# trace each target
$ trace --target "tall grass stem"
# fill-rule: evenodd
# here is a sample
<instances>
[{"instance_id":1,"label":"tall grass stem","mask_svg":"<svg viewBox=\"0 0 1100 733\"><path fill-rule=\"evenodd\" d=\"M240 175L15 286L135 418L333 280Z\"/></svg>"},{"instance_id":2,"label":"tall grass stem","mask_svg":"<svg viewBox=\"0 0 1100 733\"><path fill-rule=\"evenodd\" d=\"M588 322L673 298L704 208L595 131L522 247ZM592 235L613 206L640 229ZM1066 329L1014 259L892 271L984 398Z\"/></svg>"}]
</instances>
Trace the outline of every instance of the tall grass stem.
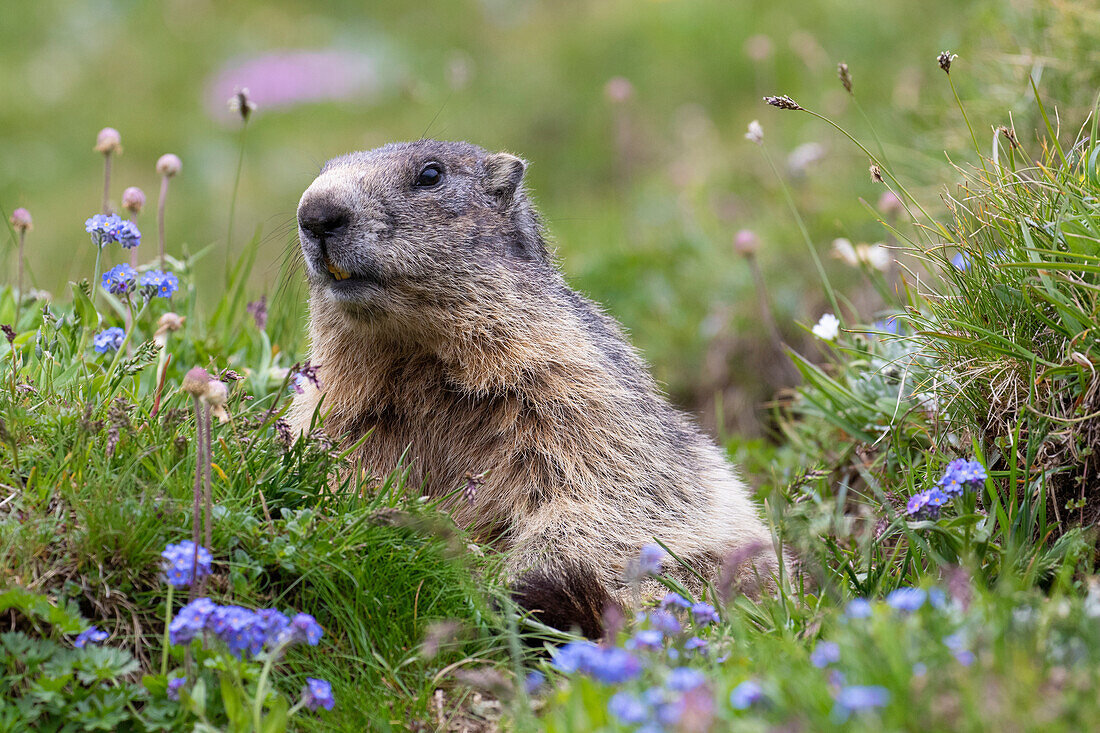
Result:
<instances>
[{"instance_id":1,"label":"tall grass stem","mask_svg":"<svg viewBox=\"0 0 1100 733\"><path fill-rule=\"evenodd\" d=\"M761 143L760 148L768 164L779 183L785 199L802 234L834 312L838 318L842 318L836 296L812 240L791 193L782 175L774 163L765 145Z\"/></svg>"},{"instance_id":2,"label":"tall grass stem","mask_svg":"<svg viewBox=\"0 0 1100 733\"><path fill-rule=\"evenodd\" d=\"M168 194L169 182L169 175L162 176L160 191L158 201L158 209L157 216L159 249L158 262L159 266L163 267L166 254L165 219L165 215L166 199Z\"/></svg>"},{"instance_id":3,"label":"tall grass stem","mask_svg":"<svg viewBox=\"0 0 1100 733\"><path fill-rule=\"evenodd\" d=\"M231 247L234 225L236 204L242 172L248 126L247 116L243 122L240 138L238 159L236 169L232 192L230 200L225 252L225 265L224 270L228 284L230 269L229 265L231 253Z\"/></svg>"}]
</instances>

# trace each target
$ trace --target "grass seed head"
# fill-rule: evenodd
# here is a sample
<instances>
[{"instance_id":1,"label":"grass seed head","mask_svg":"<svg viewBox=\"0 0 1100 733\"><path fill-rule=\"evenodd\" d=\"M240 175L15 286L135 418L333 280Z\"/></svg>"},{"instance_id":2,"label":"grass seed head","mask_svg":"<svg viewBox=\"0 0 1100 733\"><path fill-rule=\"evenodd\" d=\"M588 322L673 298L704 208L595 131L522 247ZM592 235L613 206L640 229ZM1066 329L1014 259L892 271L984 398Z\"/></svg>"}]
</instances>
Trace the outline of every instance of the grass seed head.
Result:
<instances>
[{"instance_id":1,"label":"grass seed head","mask_svg":"<svg viewBox=\"0 0 1100 733\"><path fill-rule=\"evenodd\" d=\"M1006 139L1014 149L1018 149L1021 147L1015 132L1012 128L1005 126L1001 126L997 128L999 134L1006 138Z\"/></svg>"},{"instance_id":2,"label":"grass seed head","mask_svg":"<svg viewBox=\"0 0 1100 733\"><path fill-rule=\"evenodd\" d=\"M761 125L758 120L754 120L749 123L745 137L745 138L758 145L761 145L763 141L764 133Z\"/></svg>"},{"instance_id":3,"label":"grass seed head","mask_svg":"<svg viewBox=\"0 0 1100 733\"><path fill-rule=\"evenodd\" d=\"M838 76L844 88L849 94L853 94L852 77L848 66L845 62L838 63Z\"/></svg>"},{"instance_id":4,"label":"grass seed head","mask_svg":"<svg viewBox=\"0 0 1100 733\"><path fill-rule=\"evenodd\" d=\"M953 54L949 51L943 51L938 55L937 60L940 67L944 72L949 74L953 60L957 58L957 54Z\"/></svg>"},{"instance_id":5,"label":"grass seed head","mask_svg":"<svg viewBox=\"0 0 1100 733\"><path fill-rule=\"evenodd\" d=\"M228 102L228 106L231 112L240 115L242 121L247 122L251 114L257 107L250 98L248 88L238 88Z\"/></svg>"},{"instance_id":6,"label":"grass seed head","mask_svg":"<svg viewBox=\"0 0 1100 733\"><path fill-rule=\"evenodd\" d=\"M763 99L766 103L777 108L787 110L792 110L796 111L804 109L787 95L779 96L765 96Z\"/></svg>"}]
</instances>

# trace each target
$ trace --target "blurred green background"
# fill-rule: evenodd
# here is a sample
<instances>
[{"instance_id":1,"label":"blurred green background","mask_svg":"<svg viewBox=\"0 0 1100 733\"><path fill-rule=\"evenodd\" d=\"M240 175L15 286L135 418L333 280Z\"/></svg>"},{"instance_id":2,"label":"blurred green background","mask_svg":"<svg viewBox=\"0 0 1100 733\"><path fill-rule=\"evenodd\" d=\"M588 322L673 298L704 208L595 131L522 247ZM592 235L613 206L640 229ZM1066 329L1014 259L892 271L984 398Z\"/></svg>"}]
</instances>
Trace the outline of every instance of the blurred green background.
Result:
<instances>
[{"instance_id":1,"label":"blurred green background","mask_svg":"<svg viewBox=\"0 0 1100 733\"><path fill-rule=\"evenodd\" d=\"M852 313L872 321L877 301L856 271L827 255L834 236L873 243L887 236L871 210L883 190L869 179L866 158L836 133L807 115L763 106L763 94L785 94L834 118L871 146L870 121L898 175L934 209L939 189L954 178L944 154L964 161L970 140L935 57L944 48L960 54L952 73L984 149L995 126L1013 119L1022 137L1033 138L1028 73L1038 79L1049 104L1077 110L1089 105L1100 80L1096 33L1100 19L1091 2L810 0L795 3L721 0L446 0L435 2L300 2L189 0L6 0L0 30L0 207L27 206L36 222L27 244L32 284L64 298L67 281L91 276L95 254L81 223L99 209L103 160L91 148L100 127L118 128L125 152L115 162L111 196L116 207L124 186L141 186L150 200L141 218L143 262L155 251L156 158L167 151L183 158L183 173L173 180L167 215L168 251L178 254L215 246L200 263L199 294L212 303L223 281L229 211L242 128L224 105L235 86L250 87L258 107L249 124L230 256L239 253L259 226L263 237L251 295L299 301L304 323L305 293L295 272L279 283L284 253L296 245L293 224L296 201L325 159L345 152L423 136L464 140L517 153L531 162L528 181L571 282L622 320L675 400L701 413L705 424L751 434L766 428L765 404L790 378L763 327L750 270L730 245L737 229L754 229L761 241L759 260L780 329L788 344L811 349L804 330L826 307L823 289L777 183L759 149L743 138L747 123L760 119L769 151L787 180L834 282L851 297ZM866 120L854 107L835 76L838 61L849 63ZM4 280L14 279L14 247L7 241L1 251Z\"/></svg>"}]
</instances>

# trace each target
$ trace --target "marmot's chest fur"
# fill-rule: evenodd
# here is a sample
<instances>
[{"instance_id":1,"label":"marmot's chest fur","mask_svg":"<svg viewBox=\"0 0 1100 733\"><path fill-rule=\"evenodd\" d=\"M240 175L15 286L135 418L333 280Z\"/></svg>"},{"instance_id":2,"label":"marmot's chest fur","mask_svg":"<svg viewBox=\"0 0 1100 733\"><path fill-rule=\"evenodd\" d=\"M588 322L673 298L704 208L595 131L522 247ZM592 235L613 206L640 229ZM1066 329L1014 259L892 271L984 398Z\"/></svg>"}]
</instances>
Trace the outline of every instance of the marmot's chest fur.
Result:
<instances>
[{"instance_id":1,"label":"marmot's chest fur","mask_svg":"<svg viewBox=\"0 0 1100 733\"><path fill-rule=\"evenodd\" d=\"M746 491L716 447L660 396L645 367L612 320L565 284L543 242L535 214L521 186L524 163L511 155L488 153L465 143L422 142L393 145L331 161L303 196L299 209L299 225L311 292L311 357L322 377L324 427L331 435L354 441L369 431L358 458L376 476L407 466L411 481L437 496L457 491L469 475L486 477L472 497L453 498L455 519L484 538L501 538L521 602L542 612L545 621L597 633L604 602L626 599L623 568L643 544L659 539L704 573L713 573L722 557L772 543ZM307 427L322 396L313 390L297 400L291 415L298 427Z\"/></svg>"}]
</instances>

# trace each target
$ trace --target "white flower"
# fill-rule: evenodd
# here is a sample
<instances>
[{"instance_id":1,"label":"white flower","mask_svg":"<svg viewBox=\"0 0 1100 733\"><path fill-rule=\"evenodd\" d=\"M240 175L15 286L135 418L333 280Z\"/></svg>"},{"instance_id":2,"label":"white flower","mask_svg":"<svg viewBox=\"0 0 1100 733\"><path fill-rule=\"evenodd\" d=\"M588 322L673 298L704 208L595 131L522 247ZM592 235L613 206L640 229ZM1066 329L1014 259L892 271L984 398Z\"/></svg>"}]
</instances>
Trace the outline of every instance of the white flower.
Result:
<instances>
[{"instance_id":1,"label":"white flower","mask_svg":"<svg viewBox=\"0 0 1100 733\"><path fill-rule=\"evenodd\" d=\"M787 167L793 175L800 176L804 175L810 167L825 157L826 151L824 146L815 142L810 142L800 145L790 152L787 158Z\"/></svg>"},{"instance_id":2,"label":"white flower","mask_svg":"<svg viewBox=\"0 0 1100 733\"><path fill-rule=\"evenodd\" d=\"M869 245L863 243L853 246L849 239L843 238L837 238L832 242L834 256L842 260L847 264L854 267L864 264L884 272L889 266L892 259L888 249L879 243Z\"/></svg>"},{"instance_id":3,"label":"white flower","mask_svg":"<svg viewBox=\"0 0 1100 733\"><path fill-rule=\"evenodd\" d=\"M834 255L842 260L847 264L854 267L858 266L859 260L855 249L849 240L845 238L838 238L833 240L832 244Z\"/></svg>"},{"instance_id":4,"label":"white flower","mask_svg":"<svg viewBox=\"0 0 1100 733\"><path fill-rule=\"evenodd\" d=\"M856 254L859 260L880 271L885 271L889 266L892 259L887 249L879 243L868 245L859 245L856 250Z\"/></svg>"},{"instance_id":5,"label":"white flower","mask_svg":"<svg viewBox=\"0 0 1100 733\"><path fill-rule=\"evenodd\" d=\"M745 138L758 145L762 144L764 133L761 125L758 120L754 120L749 123L747 133L745 134Z\"/></svg>"},{"instance_id":6,"label":"white flower","mask_svg":"<svg viewBox=\"0 0 1100 733\"><path fill-rule=\"evenodd\" d=\"M830 313L823 314L818 322L812 329L813 334L819 338L828 341L833 341L839 333L840 322L838 318Z\"/></svg>"}]
</instances>

